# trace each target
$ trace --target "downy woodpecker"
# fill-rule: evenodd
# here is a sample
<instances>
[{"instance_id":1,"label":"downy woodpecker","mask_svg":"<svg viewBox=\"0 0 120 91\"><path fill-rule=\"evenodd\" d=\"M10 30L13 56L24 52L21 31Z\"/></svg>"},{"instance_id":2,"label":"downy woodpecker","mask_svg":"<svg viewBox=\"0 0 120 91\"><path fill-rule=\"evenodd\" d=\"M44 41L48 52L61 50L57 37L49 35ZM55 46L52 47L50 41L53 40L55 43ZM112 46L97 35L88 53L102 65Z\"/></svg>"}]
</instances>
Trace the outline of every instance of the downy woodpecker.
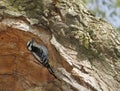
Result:
<instances>
[{"instance_id":1,"label":"downy woodpecker","mask_svg":"<svg viewBox=\"0 0 120 91\"><path fill-rule=\"evenodd\" d=\"M27 46L28 50L32 52L32 53L39 63L43 64L48 70L50 73L51 74L56 78L57 78L54 73L54 72L51 67L49 63L48 55L48 51L46 47L43 45L41 45L36 42L34 41L36 40L31 39L33 40L31 40L27 42Z\"/></svg>"}]
</instances>

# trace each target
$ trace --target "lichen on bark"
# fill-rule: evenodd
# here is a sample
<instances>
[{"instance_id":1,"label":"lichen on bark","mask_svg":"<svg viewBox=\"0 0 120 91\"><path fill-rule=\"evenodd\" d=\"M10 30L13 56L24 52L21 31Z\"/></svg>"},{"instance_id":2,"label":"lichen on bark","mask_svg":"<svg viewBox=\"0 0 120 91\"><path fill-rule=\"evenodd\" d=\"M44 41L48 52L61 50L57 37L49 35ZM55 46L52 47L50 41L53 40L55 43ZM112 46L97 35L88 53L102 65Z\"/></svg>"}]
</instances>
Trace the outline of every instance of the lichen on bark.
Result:
<instances>
[{"instance_id":1,"label":"lichen on bark","mask_svg":"<svg viewBox=\"0 0 120 91\"><path fill-rule=\"evenodd\" d=\"M58 73L58 77L63 81L61 82L55 82L52 84L47 84L46 86L50 87L54 85L58 85L62 84L59 88L59 90L63 89L62 90L66 91L68 85L69 90L73 91L77 89L78 91L84 89L86 89L92 91L119 91L120 87L119 83L120 83L119 75L120 75L120 41L120 37L119 33L117 33L113 27L104 20L100 18L96 18L85 6L83 2L79 0L25 0L2 0L4 1L0 1L0 9L1 21L4 17L16 19L16 17L21 19L20 16L24 17L24 20L22 17L22 20L29 22L32 27L35 25L41 28L46 29L41 31L45 31L50 33L49 37L46 43L46 41L44 41L45 35L40 34L43 33L37 31L37 35L43 36L42 37L43 41L47 44L51 54L53 52L54 56L50 55L53 60L57 59L57 63L55 64L55 68ZM53 46L52 47L56 48L56 52L54 48L54 52L49 43L52 36L51 43ZM63 87L65 83L67 86ZM35 33L35 30L31 32ZM46 88L46 91L48 91L48 88ZM60 66L57 65L62 65Z\"/></svg>"}]
</instances>

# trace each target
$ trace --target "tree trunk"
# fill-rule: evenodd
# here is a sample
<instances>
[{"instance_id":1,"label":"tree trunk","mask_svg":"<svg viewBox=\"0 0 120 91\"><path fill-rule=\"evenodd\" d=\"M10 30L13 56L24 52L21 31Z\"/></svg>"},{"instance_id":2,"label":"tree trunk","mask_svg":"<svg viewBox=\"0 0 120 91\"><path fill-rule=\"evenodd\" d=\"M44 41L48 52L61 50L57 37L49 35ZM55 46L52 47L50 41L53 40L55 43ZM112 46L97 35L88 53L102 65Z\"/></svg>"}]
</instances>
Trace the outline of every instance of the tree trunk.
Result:
<instances>
[{"instance_id":1,"label":"tree trunk","mask_svg":"<svg viewBox=\"0 0 120 91\"><path fill-rule=\"evenodd\" d=\"M104 20L100 18L97 18L88 11L84 4L81 0L22 0L2 0L0 3L0 21L1 19L0 26L0 91L120 91L120 37L118 32L109 24ZM42 64L37 64L36 60L33 56L27 49L26 45L28 41L33 38L40 44L44 44L48 49L49 55L49 62L53 69L58 79L55 79Z\"/></svg>"}]
</instances>

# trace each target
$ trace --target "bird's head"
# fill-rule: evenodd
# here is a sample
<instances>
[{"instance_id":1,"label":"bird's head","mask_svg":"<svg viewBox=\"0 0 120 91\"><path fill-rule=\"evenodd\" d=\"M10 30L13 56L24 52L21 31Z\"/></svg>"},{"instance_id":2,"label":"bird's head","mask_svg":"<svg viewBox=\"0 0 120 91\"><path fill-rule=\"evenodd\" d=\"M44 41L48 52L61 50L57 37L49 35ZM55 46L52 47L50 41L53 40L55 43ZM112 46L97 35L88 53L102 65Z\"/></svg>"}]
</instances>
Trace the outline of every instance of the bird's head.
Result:
<instances>
[{"instance_id":1,"label":"bird's head","mask_svg":"<svg viewBox=\"0 0 120 91\"><path fill-rule=\"evenodd\" d=\"M33 40L29 40L27 43L27 46L28 50L32 51L32 47L34 42L34 39L31 39Z\"/></svg>"}]
</instances>

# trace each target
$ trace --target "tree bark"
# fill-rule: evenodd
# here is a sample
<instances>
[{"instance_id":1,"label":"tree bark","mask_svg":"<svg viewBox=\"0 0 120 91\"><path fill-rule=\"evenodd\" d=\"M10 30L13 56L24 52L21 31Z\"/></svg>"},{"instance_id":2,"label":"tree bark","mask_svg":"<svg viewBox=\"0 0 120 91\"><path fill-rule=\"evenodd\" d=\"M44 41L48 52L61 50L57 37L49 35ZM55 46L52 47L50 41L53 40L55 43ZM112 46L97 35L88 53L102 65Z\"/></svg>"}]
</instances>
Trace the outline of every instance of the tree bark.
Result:
<instances>
[{"instance_id":1,"label":"tree bark","mask_svg":"<svg viewBox=\"0 0 120 91\"><path fill-rule=\"evenodd\" d=\"M3 71L0 71L0 90L6 90L4 89L7 85L9 90L11 86L7 84L12 84L13 79L14 81L14 85L12 91L18 91L17 88L22 89L19 91L120 91L120 36L118 32L107 22L101 18L97 18L85 7L84 3L80 0L21 0L4 0L0 2L0 17L1 21L0 26L0 35L5 37L5 40L3 40L4 37L1 37L1 50L6 48L6 51L0 52L0 59L1 65L5 64L9 64L9 62L3 61L7 58L13 59L10 62L15 65L17 64L17 67L12 65L10 66L11 70L7 71L3 69L9 69L9 66L2 66ZM47 46L49 53L50 64L52 65L56 76L61 80L54 79L41 64L40 67L33 62L35 60L25 47L28 40L34 38L38 42L43 44ZM9 45L5 47L2 46L7 44L8 40L7 36L18 38L19 41L12 39ZM15 51L8 53L7 52L10 47L10 45L13 46L13 50L19 47L21 52ZM5 77L2 77L9 73L10 73L8 81L10 83L6 84L5 81ZM14 46L13 43L17 43L15 44L19 46ZM24 57L22 62L21 57ZM32 61L26 61L26 59L30 60ZM16 70L12 69L11 67L15 68ZM19 77L23 74L22 78ZM29 63L29 66L25 65ZM42 78L37 77L38 75ZM21 68L24 72L20 70ZM21 84L21 79L23 81ZM42 72L39 74L37 73Z\"/></svg>"}]
</instances>

